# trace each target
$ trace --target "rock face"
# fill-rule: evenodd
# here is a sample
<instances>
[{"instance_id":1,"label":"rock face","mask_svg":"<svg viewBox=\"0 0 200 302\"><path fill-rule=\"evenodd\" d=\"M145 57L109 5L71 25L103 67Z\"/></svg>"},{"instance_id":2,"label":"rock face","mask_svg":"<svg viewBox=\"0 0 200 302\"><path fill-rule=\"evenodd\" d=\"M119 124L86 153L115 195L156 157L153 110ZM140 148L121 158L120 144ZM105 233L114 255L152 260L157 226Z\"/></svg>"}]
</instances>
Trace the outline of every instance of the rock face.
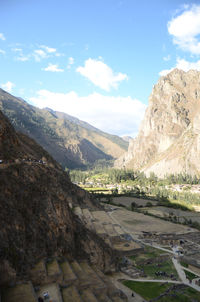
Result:
<instances>
[{"instance_id":1,"label":"rock face","mask_svg":"<svg viewBox=\"0 0 200 302\"><path fill-rule=\"evenodd\" d=\"M128 149L128 143L118 136L107 134L88 124L64 113L54 111L48 108L40 109L30 105L21 99L15 97L0 89L0 110L8 117L15 129L31 137L44 148L65 168L84 168L92 165L99 160L113 160L123 154Z\"/></svg>"},{"instance_id":2,"label":"rock face","mask_svg":"<svg viewBox=\"0 0 200 302\"><path fill-rule=\"evenodd\" d=\"M31 139L22 134L16 133L6 117L0 111L0 151L2 163L0 165L0 285L7 283L16 278L24 277L31 267L41 258L50 257L60 255L65 255L69 258L85 258L99 267L104 270L108 270L115 265L116 257L110 247L105 244L103 240L94 233L85 228L85 227L73 212L73 206L78 205L93 208L98 208L87 192L72 184L68 176L62 169L43 148L38 145Z\"/></svg>"},{"instance_id":3,"label":"rock face","mask_svg":"<svg viewBox=\"0 0 200 302\"><path fill-rule=\"evenodd\" d=\"M128 152L114 163L118 167L127 167L143 171L148 175L152 172L161 177L167 174L175 173L200 174L200 84L200 72L193 70L186 72L176 69L166 76L160 78L158 82L154 87L149 99L149 104L147 109L137 137L130 142Z\"/></svg>"}]
</instances>

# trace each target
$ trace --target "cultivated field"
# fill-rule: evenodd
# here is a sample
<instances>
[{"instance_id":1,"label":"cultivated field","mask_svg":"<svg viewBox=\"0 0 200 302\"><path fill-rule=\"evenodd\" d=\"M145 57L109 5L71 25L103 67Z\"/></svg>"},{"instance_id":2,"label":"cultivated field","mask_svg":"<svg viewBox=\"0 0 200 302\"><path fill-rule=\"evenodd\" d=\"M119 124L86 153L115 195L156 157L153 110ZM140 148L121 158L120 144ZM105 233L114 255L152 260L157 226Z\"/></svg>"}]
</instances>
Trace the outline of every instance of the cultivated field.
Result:
<instances>
[{"instance_id":1,"label":"cultivated field","mask_svg":"<svg viewBox=\"0 0 200 302\"><path fill-rule=\"evenodd\" d=\"M162 217L171 216L176 216L179 220L180 222L184 222L186 219L189 220L191 219L192 222L196 222L200 223L200 213L191 211L185 211L178 209L169 208L160 206L156 207L150 208L146 208L142 209L144 210L151 214Z\"/></svg>"},{"instance_id":2,"label":"cultivated field","mask_svg":"<svg viewBox=\"0 0 200 302\"><path fill-rule=\"evenodd\" d=\"M111 214L114 219L123 227L129 232L132 233L139 234L146 231L150 232L167 233L177 233L179 232L184 233L188 233L186 232L191 231L194 229L178 224L176 224L146 215L145 215L141 213L128 211L124 209L120 208L116 208Z\"/></svg>"},{"instance_id":3,"label":"cultivated field","mask_svg":"<svg viewBox=\"0 0 200 302\"><path fill-rule=\"evenodd\" d=\"M133 202L137 204L139 206L147 206L145 205L149 202L151 202L152 205L157 205L158 202L157 201L153 201L146 199L142 199L134 197L125 197L121 196L123 197L114 197L112 201L116 204L121 204L125 206L131 206L131 205Z\"/></svg>"}]
</instances>

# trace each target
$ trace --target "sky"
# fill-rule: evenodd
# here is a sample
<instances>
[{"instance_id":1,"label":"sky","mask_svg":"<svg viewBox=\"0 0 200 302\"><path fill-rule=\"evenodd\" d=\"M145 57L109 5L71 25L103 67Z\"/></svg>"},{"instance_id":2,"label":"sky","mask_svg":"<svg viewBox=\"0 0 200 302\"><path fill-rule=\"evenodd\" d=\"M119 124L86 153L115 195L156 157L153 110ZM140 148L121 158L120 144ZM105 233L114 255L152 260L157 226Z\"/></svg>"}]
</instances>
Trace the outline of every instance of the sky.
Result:
<instances>
[{"instance_id":1,"label":"sky","mask_svg":"<svg viewBox=\"0 0 200 302\"><path fill-rule=\"evenodd\" d=\"M176 67L186 71L193 69L200 70L200 1L164 0L160 1L156 0L44 0L0 0L0 87L14 95L22 98L31 104L40 108L48 107L54 110L65 112L82 120L106 132L121 136L125 135L136 136L148 102L148 98L153 88L160 76L164 76Z\"/></svg>"}]
</instances>

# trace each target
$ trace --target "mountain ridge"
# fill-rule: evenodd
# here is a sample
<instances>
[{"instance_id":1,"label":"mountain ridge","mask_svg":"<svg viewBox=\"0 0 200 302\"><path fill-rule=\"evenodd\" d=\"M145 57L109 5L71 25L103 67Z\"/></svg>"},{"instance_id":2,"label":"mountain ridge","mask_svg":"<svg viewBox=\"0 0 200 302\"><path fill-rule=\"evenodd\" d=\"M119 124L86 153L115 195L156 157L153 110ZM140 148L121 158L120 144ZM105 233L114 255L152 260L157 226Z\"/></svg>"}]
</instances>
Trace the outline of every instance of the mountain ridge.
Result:
<instances>
[{"instance_id":1,"label":"mountain ridge","mask_svg":"<svg viewBox=\"0 0 200 302\"><path fill-rule=\"evenodd\" d=\"M48 108L44 109L40 109L29 104L25 101L13 96L0 88L0 108L3 112L10 120L16 130L28 135L34 139L41 145L65 168L84 168L92 165L99 160L113 160L123 154L127 149L128 144L122 139L116 136L105 133L94 127L67 114L54 111Z\"/></svg>"}]
</instances>

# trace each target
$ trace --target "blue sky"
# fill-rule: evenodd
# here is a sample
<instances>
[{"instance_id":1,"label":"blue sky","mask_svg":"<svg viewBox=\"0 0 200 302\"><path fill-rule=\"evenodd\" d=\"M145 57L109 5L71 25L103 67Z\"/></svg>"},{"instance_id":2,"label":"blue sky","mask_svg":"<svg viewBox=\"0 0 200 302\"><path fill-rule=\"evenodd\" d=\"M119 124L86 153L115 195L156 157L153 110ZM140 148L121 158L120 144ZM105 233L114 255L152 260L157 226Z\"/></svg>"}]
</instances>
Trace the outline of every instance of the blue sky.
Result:
<instances>
[{"instance_id":1,"label":"blue sky","mask_svg":"<svg viewBox=\"0 0 200 302\"><path fill-rule=\"evenodd\" d=\"M159 77L166 74L176 66L186 71L192 68L200 70L200 1L161 0L143 0L139 1L131 0L13 0L0 0L0 86L4 89L39 107L46 107L65 112L86 121L103 130L114 134L135 136L144 113L153 85L157 82Z\"/></svg>"}]
</instances>

